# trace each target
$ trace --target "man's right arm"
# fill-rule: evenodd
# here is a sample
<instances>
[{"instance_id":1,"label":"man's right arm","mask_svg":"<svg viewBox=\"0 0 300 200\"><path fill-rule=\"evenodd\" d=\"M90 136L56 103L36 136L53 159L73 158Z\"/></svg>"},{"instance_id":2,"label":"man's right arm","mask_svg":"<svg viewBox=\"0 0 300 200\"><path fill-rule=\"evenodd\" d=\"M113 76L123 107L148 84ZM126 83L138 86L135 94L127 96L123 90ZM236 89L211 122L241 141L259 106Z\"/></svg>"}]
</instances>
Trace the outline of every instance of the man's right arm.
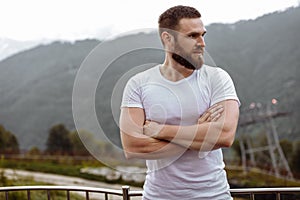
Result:
<instances>
[{"instance_id":1,"label":"man's right arm","mask_svg":"<svg viewBox=\"0 0 300 200\"><path fill-rule=\"evenodd\" d=\"M187 149L176 144L171 143L167 141L160 140L147 136L143 134L143 126L145 122L145 114L143 108L125 107L121 108L120 121L120 127L121 139L124 151L126 158L158 159L178 155L180 155L186 151Z\"/></svg>"}]
</instances>

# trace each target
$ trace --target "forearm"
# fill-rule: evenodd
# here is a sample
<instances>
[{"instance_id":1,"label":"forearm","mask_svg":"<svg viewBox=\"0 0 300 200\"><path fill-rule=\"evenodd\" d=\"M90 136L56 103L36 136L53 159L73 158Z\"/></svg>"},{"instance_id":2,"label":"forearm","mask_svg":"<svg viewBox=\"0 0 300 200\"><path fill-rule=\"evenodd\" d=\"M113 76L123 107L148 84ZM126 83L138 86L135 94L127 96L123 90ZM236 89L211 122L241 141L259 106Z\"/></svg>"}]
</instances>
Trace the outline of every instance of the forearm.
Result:
<instances>
[{"instance_id":1,"label":"forearm","mask_svg":"<svg viewBox=\"0 0 300 200\"><path fill-rule=\"evenodd\" d=\"M207 151L223 147L227 147L231 145L230 137L231 139L232 137L231 133L224 130L220 122L210 122L206 123L187 126L163 125L161 130L155 135L153 137L160 140L166 140L175 144L177 144L190 149L196 150Z\"/></svg>"},{"instance_id":2,"label":"forearm","mask_svg":"<svg viewBox=\"0 0 300 200\"><path fill-rule=\"evenodd\" d=\"M121 135L125 156L130 159L130 158L151 159L157 159L164 158L172 156L181 155L187 149L182 146L166 141L153 138L143 135L134 136L126 134L127 133L122 133Z\"/></svg>"},{"instance_id":3,"label":"forearm","mask_svg":"<svg viewBox=\"0 0 300 200\"><path fill-rule=\"evenodd\" d=\"M122 144L126 158L131 158L154 159L158 159L181 154L187 149L183 147L166 141L165 141L152 138L143 134L144 114L143 109L135 108L124 108L121 110L120 121L120 128L121 138Z\"/></svg>"},{"instance_id":4,"label":"forearm","mask_svg":"<svg viewBox=\"0 0 300 200\"><path fill-rule=\"evenodd\" d=\"M165 125L154 123L149 125L145 128L147 135L157 139L164 140L183 146L183 147L195 150L206 151L223 147L228 147L232 145L234 139L235 133L237 126L239 114L238 105L236 101L232 100L230 100L219 103L225 107L224 112L220 118L217 121L209 122L187 126Z\"/></svg>"}]
</instances>

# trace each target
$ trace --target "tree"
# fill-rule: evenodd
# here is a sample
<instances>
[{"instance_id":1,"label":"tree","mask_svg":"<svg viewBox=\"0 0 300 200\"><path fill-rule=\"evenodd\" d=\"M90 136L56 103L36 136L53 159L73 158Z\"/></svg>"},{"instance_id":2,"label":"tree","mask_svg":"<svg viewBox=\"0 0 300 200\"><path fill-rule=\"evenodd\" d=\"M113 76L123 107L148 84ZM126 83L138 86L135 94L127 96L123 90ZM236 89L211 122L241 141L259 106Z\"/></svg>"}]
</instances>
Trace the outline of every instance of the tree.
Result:
<instances>
[{"instance_id":1,"label":"tree","mask_svg":"<svg viewBox=\"0 0 300 200\"><path fill-rule=\"evenodd\" d=\"M34 146L32 147L31 147L29 151L26 153L29 155L40 155L41 153L40 149L38 147Z\"/></svg>"},{"instance_id":2,"label":"tree","mask_svg":"<svg viewBox=\"0 0 300 200\"><path fill-rule=\"evenodd\" d=\"M48 140L47 138L46 147L46 152L52 154L71 154L72 152L72 145L70 139L70 134L69 130L67 130L63 124L59 124L54 126L49 130Z\"/></svg>"},{"instance_id":3,"label":"tree","mask_svg":"<svg viewBox=\"0 0 300 200\"><path fill-rule=\"evenodd\" d=\"M70 138L72 145L72 149L73 155L90 155L89 151L86 148L82 142L77 131L74 131L70 133ZM89 133L83 133L86 135ZM85 136L83 137L85 138L87 137ZM82 132L81 134L83 134ZM82 137L84 136L80 136Z\"/></svg>"},{"instance_id":4,"label":"tree","mask_svg":"<svg viewBox=\"0 0 300 200\"><path fill-rule=\"evenodd\" d=\"M9 131L5 129L1 124L0 126L0 152L7 153L19 153L19 144L17 139L16 136Z\"/></svg>"}]
</instances>

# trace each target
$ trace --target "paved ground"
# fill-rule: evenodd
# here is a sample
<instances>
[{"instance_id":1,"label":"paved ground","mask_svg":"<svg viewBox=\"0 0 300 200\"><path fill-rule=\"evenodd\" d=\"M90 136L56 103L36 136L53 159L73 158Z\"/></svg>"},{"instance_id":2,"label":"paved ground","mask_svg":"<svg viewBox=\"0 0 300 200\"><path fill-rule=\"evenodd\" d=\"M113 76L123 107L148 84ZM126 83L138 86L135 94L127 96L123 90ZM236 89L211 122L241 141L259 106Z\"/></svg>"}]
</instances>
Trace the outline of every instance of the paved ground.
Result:
<instances>
[{"instance_id":1,"label":"paved ground","mask_svg":"<svg viewBox=\"0 0 300 200\"><path fill-rule=\"evenodd\" d=\"M30 177L33 179L38 182L43 182L52 184L56 185L67 186L75 186L94 187L112 189L116 189L121 190L122 185L114 184L109 184L101 182L86 180L81 178L65 176L53 174L43 173L37 172L33 172L21 170L3 169L4 171L5 176L9 178L10 179L14 179L20 177ZM102 193L101 195L92 193L94 194L90 194L90 198L104 199L104 195ZM109 199L113 200L122 199L122 197L120 197L111 195L110 194ZM141 188L135 187L130 187L130 190L142 190ZM137 200L141 199L141 197L133 197L132 200Z\"/></svg>"}]
</instances>

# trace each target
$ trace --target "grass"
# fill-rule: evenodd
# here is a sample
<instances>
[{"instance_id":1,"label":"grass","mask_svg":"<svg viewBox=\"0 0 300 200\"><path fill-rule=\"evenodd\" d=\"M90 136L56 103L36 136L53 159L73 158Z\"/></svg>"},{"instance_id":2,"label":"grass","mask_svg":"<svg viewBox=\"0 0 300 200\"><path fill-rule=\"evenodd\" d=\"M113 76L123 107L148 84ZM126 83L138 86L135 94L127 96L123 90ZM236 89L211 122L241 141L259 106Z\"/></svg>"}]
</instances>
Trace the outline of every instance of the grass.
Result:
<instances>
[{"instance_id":1,"label":"grass","mask_svg":"<svg viewBox=\"0 0 300 200\"><path fill-rule=\"evenodd\" d=\"M42 183L33 181L32 178L24 177L11 180L6 178L3 171L0 171L0 187L11 186L21 186L28 185L26 186L35 185L46 185L46 183ZM14 200L27 199L27 191L13 191L15 192L10 192L9 191L8 196L10 200ZM33 191L29 193L32 200L47 200L47 191ZM68 197L67 196L66 192L60 191L50 191L50 196L52 200L64 200ZM77 194L71 193L70 198L73 200L80 200L85 199ZM3 193L0 193L0 199L5 199L5 193L1 192Z\"/></svg>"},{"instance_id":2,"label":"grass","mask_svg":"<svg viewBox=\"0 0 300 200\"><path fill-rule=\"evenodd\" d=\"M60 157L59 159L53 160L36 160L38 159L31 160L25 159L11 160L13 159L8 160L4 158L0 159L0 168L5 168L25 170L32 171L40 172L57 174L62 175L82 178L90 180L115 184L116 183L124 185L129 185L138 187L142 187L142 183L131 182L125 181L121 178L117 180L108 180L105 176L83 173L80 172L80 169L86 167L101 167L106 166L96 160L89 160L83 161L77 162L79 161L72 160L72 157Z\"/></svg>"},{"instance_id":3,"label":"grass","mask_svg":"<svg viewBox=\"0 0 300 200\"><path fill-rule=\"evenodd\" d=\"M272 175L265 173L262 171L258 169L252 169L250 170L246 173L244 173L242 169L227 169L227 176L230 182L234 185L239 185L237 186L241 188L254 187L298 187L300 186L300 182L291 180L290 179L278 178Z\"/></svg>"},{"instance_id":4,"label":"grass","mask_svg":"<svg viewBox=\"0 0 300 200\"><path fill-rule=\"evenodd\" d=\"M21 170L35 171L40 172L57 174L76 177L102 182L111 183L116 183L124 185L130 185L140 187L142 187L142 183L128 182L121 179L115 180L107 180L105 176L83 173L80 172L80 169L86 167L101 167L105 165L96 160L75 161L72 157L61 156L56 159L50 160L42 159L44 160L35 159L31 160L25 159L19 159L17 160L0 158L0 168L23 169ZM233 187L296 187L300 187L300 182L288 180L288 179L277 178L271 175L264 173L260 170L256 169L251 170L244 174L241 168L228 168L226 170L229 181Z\"/></svg>"},{"instance_id":5,"label":"grass","mask_svg":"<svg viewBox=\"0 0 300 200\"><path fill-rule=\"evenodd\" d=\"M103 176L81 173L79 169L86 167L100 167L105 165L96 160L75 161L72 157L66 157L62 156L57 159L48 160L44 159L31 159L33 160L25 159L6 159L0 157L0 168L22 169L23 170L57 174L69 176L78 177L101 182L114 183L141 187L142 183L126 182L121 179L112 181L108 180ZM241 168L232 168L226 169L228 178L230 183L234 183L232 188L240 187L238 188L259 187L300 187L300 182L284 179L280 179L268 174L264 173L261 170L253 169L244 174ZM0 172L0 186L27 185L35 185L40 184L45 185L45 183L38 183L29 178L25 179L25 178L15 181L7 180ZM47 199L47 195L46 191L33 191L31 195L31 199L42 200ZM60 191L51 191L51 199L58 200L66 199L66 192ZM9 199L26 199L27 192L15 192L10 194ZM79 200L83 198L76 194L71 193L71 200ZM4 199L5 197L3 193L0 193L0 199ZM236 199L244 199L242 198L233 198Z\"/></svg>"}]
</instances>

